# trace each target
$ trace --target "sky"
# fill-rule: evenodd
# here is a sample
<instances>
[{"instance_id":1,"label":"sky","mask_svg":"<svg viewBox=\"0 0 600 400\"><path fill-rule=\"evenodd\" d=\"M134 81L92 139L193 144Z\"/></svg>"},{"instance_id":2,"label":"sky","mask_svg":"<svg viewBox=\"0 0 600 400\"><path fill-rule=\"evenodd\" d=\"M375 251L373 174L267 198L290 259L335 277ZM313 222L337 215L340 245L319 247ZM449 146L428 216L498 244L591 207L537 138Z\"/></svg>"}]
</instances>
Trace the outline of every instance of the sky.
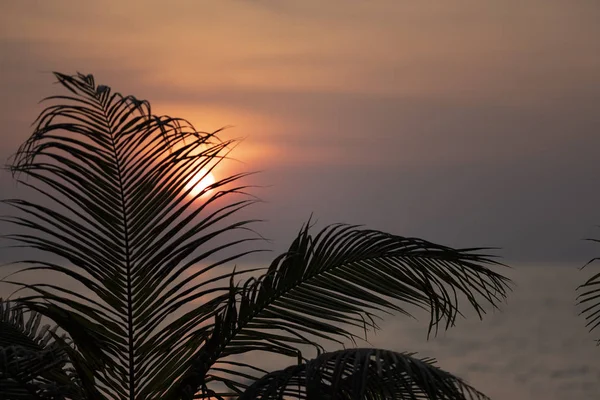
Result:
<instances>
[{"instance_id":1,"label":"sky","mask_svg":"<svg viewBox=\"0 0 600 400\"><path fill-rule=\"evenodd\" d=\"M600 3L594 0L290 1L287 0L159 1L3 1L0 15L0 160L5 161L31 133L31 124L42 108L37 102L47 95L58 94L51 71L93 73L97 81L123 93L149 100L157 113L186 118L204 132L225 126L224 138L243 138L233 154L238 160L220 172L225 175L230 170L261 171L248 179L264 202L255 206L250 215L266 221L256 228L267 237L275 250L284 250L311 213L320 225L337 222L362 224L404 236L415 236L455 247L494 246L504 262L514 266L534 262L538 272L553 282L544 293L545 320L529 318L531 310L542 310L531 293L541 288L530 275L497 339L519 344L511 348L476 342L496 353L490 355L495 361L507 356L505 364L488 365L496 374L468 370L478 357L458 360L468 345L433 348L448 363L442 365L471 376L476 386L500 398L531 398L536 388L548 388L544 398L573 395L570 373L579 378L581 399L596 388L589 383L591 360L577 364L593 347L577 347L570 361L561 361L570 350L565 344L578 337L585 341L583 322L573 316L574 295L561 293L560 305L565 320L553 320L552 290L568 280L570 292L579 279L575 268L600 253L599 246L583 238L600 237L600 185L599 184L600 113ZM0 198L18 193L9 173L0 171ZM561 329L581 324L576 330L558 332L553 342L535 342L558 323ZM546 270L558 265L572 268L572 276L562 271L559 276ZM497 384L510 372L515 386ZM394 339L385 335L380 343L389 345ZM548 352L560 344L563 353ZM452 337L457 341L471 326ZM0 224L0 233L8 233L8 226ZM529 364L518 357L530 354Z\"/></svg>"},{"instance_id":2,"label":"sky","mask_svg":"<svg viewBox=\"0 0 600 400\"><path fill-rule=\"evenodd\" d=\"M336 222L356 223L406 236L417 236L454 246L494 246L507 262L534 261L583 264L597 249L581 239L600 234L595 227L600 221L600 186L596 185L600 86L600 6L594 1L411 2L407 1L173 1L115 2L25 1L5 3L0 20L0 117L2 124L1 159L6 160L31 132L30 124L41 109L38 100L57 91L50 71L94 73L98 81L124 93L150 100L158 113L187 118L204 131L232 125L223 135L244 140L234 154L246 171L263 171L251 181L263 187L255 193L266 203L254 209L256 217L267 220L259 230L282 249L312 212L321 224ZM1 193L12 193L11 177L4 171L0 177Z\"/></svg>"},{"instance_id":3,"label":"sky","mask_svg":"<svg viewBox=\"0 0 600 400\"><path fill-rule=\"evenodd\" d=\"M120 91L150 100L157 112L190 119L199 129L208 130L231 125L225 136L245 138L234 154L249 171L263 170L252 182L265 187L256 193L266 204L256 209L257 216L266 220L260 231L283 246L312 212L320 223L340 222L357 223L407 236L418 236L456 246L498 246L507 261L586 262L595 249L580 239L597 234L595 227L600 221L600 187L596 184L600 115L596 109L600 93L600 49L598 20L600 7L596 1L513 1L493 2L457 1L444 3L389 1L363 2L257 1L174 1L167 7L156 1L118 3L110 1L87 3L28 1L7 3L0 19L0 116L3 128L0 157L5 160L30 133L30 124L41 109L37 101L55 91L50 71L93 73L99 81ZM1 192L11 190L10 175L2 173Z\"/></svg>"}]
</instances>

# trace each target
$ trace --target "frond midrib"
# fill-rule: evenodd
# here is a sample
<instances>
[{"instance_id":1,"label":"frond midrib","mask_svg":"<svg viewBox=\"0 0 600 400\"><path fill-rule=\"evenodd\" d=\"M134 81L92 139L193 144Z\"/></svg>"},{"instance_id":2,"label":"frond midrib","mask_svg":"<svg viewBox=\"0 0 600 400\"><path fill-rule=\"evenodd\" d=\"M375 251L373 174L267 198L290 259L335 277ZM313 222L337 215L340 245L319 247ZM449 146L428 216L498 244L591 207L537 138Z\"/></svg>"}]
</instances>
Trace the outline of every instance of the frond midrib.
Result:
<instances>
[{"instance_id":1,"label":"frond midrib","mask_svg":"<svg viewBox=\"0 0 600 400\"><path fill-rule=\"evenodd\" d=\"M117 183L119 194L119 206L123 224L123 243L126 285L127 331L128 354L127 358L128 380L128 390L130 400L135 400L135 372L134 341L133 297L132 280L132 270L129 239L129 222L127 217L128 213L125 195L124 181L122 167L122 163L117 148L117 144L115 138L116 133L113 131L109 116L106 112L106 109L100 101L95 98L94 99L99 101L106 124L106 129L110 139L110 144L113 152L113 156L117 178Z\"/></svg>"}]
</instances>

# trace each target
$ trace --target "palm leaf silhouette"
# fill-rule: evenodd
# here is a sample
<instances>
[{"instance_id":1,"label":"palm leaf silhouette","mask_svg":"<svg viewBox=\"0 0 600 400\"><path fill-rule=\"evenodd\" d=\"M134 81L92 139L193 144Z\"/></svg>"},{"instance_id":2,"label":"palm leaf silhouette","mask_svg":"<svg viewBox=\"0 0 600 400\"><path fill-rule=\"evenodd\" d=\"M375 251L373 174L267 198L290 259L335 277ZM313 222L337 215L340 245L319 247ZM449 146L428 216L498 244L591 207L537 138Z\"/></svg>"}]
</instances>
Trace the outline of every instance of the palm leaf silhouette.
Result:
<instances>
[{"instance_id":1,"label":"palm leaf silhouette","mask_svg":"<svg viewBox=\"0 0 600 400\"><path fill-rule=\"evenodd\" d=\"M494 306L506 295L507 279L483 266L493 261L476 253L476 249L455 250L418 239L400 237L382 232L339 224L327 227L313 237L306 224L288 251L274 261L265 275L231 288L228 306L217 315L215 328L193 369L179 385L182 390L199 387L207 379L224 382L237 394L242 393L248 385L236 386L226 374L235 374L235 368L219 367L218 373L210 372L211 366L230 356L254 350L258 350L303 358L296 347L300 345L313 346L318 353L324 350L319 341L327 340L342 343L343 339L357 339L351 328L360 328L366 331L377 328L376 319L383 311L394 311L410 315L400 304L412 304L431 311L430 331L444 321L446 328L453 324L458 313L460 292L480 316L484 312L480 301L485 301Z\"/></svg>"},{"instance_id":2,"label":"palm leaf silhouette","mask_svg":"<svg viewBox=\"0 0 600 400\"><path fill-rule=\"evenodd\" d=\"M316 385L335 397L395 397L466 398L477 393L459 379L426 363L398 353L357 349L339 353L324 353L326 344L358 339L356 328L365 333L377 328L377 319L391 312L410 314L409 304L431 311L430 332L452 326L464 300L482 317L485 304L495 308L506 296L509 280L489 268L498 264L477 249L456 250L414 238L408 238L349 225L331 225L312 235L310 222L303 227L287 252L275 258L262 276L246 277L245 272L220 268L251 252L245 243L259 238L249 229L253 220L235 220L239 211L255 201L245 195L244 173L222 178L199 193L193 193L190 183L197 174L208 174L226 158L233 142L220 140L215 133L199 132L186 120L152 114L149 103L96 84L92 75L55 75L70 94L51 97L52 104L39 115L34 132L17 153L11 168L19 182L37 193L37 200L5 199L17 212L5 218L20 230L8 236L22 246L42 252L21 261L21 271L50 271L87 289L85 293L49 282L15 282L29 292L18 299L18 304L53 320L73 340L67 351L85 398L136 399L176 399L198 397L273 397L281 376L309 389ZM252 350L294 357L300 366L269 375L260 368L234 358ZM317 357L310 362L303 352L316 351Z\"/></svg>"},{"instance_id":3,"label":"palm leaf silhouette","mask_svg":"<svg viewBox=\"0 0 600 400\"><path fill-rule=\"evenodd\" d=\"M577 297L577 304L583 308L579 315L584 315L586 320L586 327L588 327L591 332L597 329L600 324L600 272L593 275L577 288L577 291L582 291ZM593 258L580 269L583 269L600 258ZM598 239L586 239L593 242L600 242ZM595 340L599 346L600 344L600 339Z\"/></svg>"},{"instance_id":4,"label":"palm leaf silhouette","mask_svg":"<svg viewBox=\"0 0 600 400\"><path fill-rule=\"evenodd\" d=\"M70 349L64 338L56 334L57 326L51 327L47 324L42 324L42 316L35 312L27 311L10 302L0 299L0 392L3 398L16 400L23 399L61 399L67 397L73 399L84 398L81 389L83 385L73 368L67 368L71 364L69 357Z\"/></svg>"},{"instance_id":5,"label":"palm leaf silhouette","mask_svg":"<svg viewBox=\"0 0 600 400\"><path fill-rule=\"evenodd\" d=\"M149 103L111 92L107 86L96 86L92 76L69 76L57 73L56 77L73 95L48 98L67 103L48 106L39 117L34 133L19 150L12 168L20 182L52 202L52 206L18 199L4 201L21 211L21 216L5 218L27 230L10 236L21 244L60 256L70 264L35 260L23 260L30 266L24 270L49 270L78 281L96 296L82 295L56 285L37 283L27 286L36 293L20 299L22 303L55 321L71 336L87 363L92 366L103 393L110 398L142 398L160 395L164 389L146 378L153 375L168 383L186 370L186 364L206 336L205 324L213 314L218 300L193 309L180 318L167 323L169 317L188 303L219 290L206 284L209 279L201 279L217 268L224 259L197 271L196 264L246 239L213 246L208 245L230 231L242 229L251 221L224 223L229 215L251 203L247 198L219 206L219 200L244 190L241 186L230 186L243 175L237 175L218 181L205 191L192 197L186 186L195 172L211 170L226 154L229 142L220 142L214 134L198 132L184 120L151 115ZM208 198L198 205L196 200L203 195Z\"/></svg>"},{"instance_id":6,"label":"palm leaf silhouette","mask_svg":"<svg viewBox=\"0 0 600 400\"><path fill-rule=\"evenodd\" d=\"M262 399L279 399L288 397L318 399L353 399L378 400L383 398L396 399L456 399L460 398L477 399L488 399L487 397L459 379L435 366L435 359L415 359L412 354L369 348L357 348L327 353L305 363L270 373L253 383L241 396L239 400Z\"/></svg>"}]
</instances>

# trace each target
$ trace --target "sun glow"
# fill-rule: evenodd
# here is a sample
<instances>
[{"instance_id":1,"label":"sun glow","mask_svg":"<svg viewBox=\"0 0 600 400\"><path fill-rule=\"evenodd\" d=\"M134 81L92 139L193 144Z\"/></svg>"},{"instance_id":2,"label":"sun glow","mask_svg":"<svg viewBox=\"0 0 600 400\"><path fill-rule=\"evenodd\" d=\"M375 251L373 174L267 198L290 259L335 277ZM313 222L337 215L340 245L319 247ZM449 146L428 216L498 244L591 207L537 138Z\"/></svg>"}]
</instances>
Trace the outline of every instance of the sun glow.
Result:
<instances>
[{"instance_id":1,"label":"sun glow","mask_svg":"<svg viewBox=\"0 0 600 400\"><path fill-rule=\"evenodd\" d=\"M191 190L190 195L195 197L201 194L208 187L216 182L214 175L210 172L203 168L195 174L185 186L185 190Z\"/></svg>"}]
</instances>

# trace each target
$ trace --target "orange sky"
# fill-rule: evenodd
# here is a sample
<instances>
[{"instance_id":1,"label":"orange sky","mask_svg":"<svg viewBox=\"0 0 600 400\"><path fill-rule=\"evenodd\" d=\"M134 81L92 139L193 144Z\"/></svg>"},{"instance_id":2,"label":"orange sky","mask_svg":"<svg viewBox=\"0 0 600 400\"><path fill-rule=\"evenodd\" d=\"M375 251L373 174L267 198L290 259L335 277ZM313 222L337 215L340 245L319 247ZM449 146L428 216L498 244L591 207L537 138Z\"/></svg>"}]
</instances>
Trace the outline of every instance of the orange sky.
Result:
<instances>
[{"instance_id":1,"label":"orange sky","mask_svg":"<svg viewBox=\"0 0 600 400\"><path fill-rule=\"evenodd\" d=\"M23 1L6 3L0 18L0 115L4 131L0 157L6 159L29 134L29 125L41 108L35 102L54 91L50 71L95 73L98 81L151 101L156 112L189 118L199 129L210 130L232 124L226 135L246 139L232 155L246 164L233 164L232 168L264 171L254 183L274 188L260 193L273 207L264 209L267 219L275 215L274 237L305 220L312 211L326 222L343 220L395 231L406 231L456 244L490 244L508 248L508 257L535 259L559 257L573 259L580 249L568 248L547 254L547 243L565 242L554 231L579 239L600 215L595 209L600 191L589 192L598 140L597 101L600 97L600 7L596 1L569 2L553 0L485 2L469 0L447 2L409 1L171 1L89 1ZM8 174L0 175L0 186L10 187Z\"/></svg>"},{"instance_id":2,"label":"orange sky","mask_svg":"<svg viewBox=\"0 0 600 400\"><path fill-rule=\"evenodd\" d=\"M311 131L316 123L333 131L340 116L326 109L340 97L411 99L470 105L484 102L491 107L534 108L550 104L570 93L585 90L598 76L600 53L592 38L600 37L599 12L594 2L580 2L576 8L560 1L497 2L457 1L436 4L428 2L288 1L173 1L168 8L160 1L119 2L115 1L74 2L68 1L11 1L0 16L3 46L8 47L4 70L18 69L7 83L10 89L17 78L46 84L50 78L41 73L50 70L94 72L105 83L149 99L162 110L188 117L205 129L235 124L235 135L252 138L245 145L249 163L259 148L286 162L304 162L304 157L280 141L283 132ZM311 156L311 162L345 162L344 152L329 142L327 149ZM514 152L514 148L496 148L483 151L483 159L492 151ZM389 158L370 155L368 161L389 163ZM315 102L324 103L321 110L304 110ZM409 148L421 146L411 143L414 133L406 133ZM402 127L399 121L395 131L399 137ZM381 139L382 133L368 133Z\"/></svg>"}]
</instances>

